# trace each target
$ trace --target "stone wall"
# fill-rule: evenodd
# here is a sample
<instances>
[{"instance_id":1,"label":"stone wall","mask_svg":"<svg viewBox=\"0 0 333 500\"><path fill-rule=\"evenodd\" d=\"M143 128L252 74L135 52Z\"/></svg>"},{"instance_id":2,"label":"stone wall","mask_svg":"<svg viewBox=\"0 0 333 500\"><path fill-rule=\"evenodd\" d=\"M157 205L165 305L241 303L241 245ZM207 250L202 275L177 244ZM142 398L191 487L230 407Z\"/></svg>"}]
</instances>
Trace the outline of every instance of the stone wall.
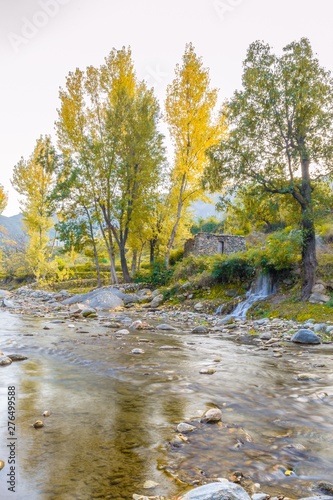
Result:
<instances>
[{"instance_id":1,"label":"stone wall","mask_svg":"<svg viewBox=\"0 0 333 500\"><path fill-rule=\"evenodd\" d=\"M184 248L184 256L188 256L189 254L200 255L204 255L227 254L231 254L240 251L246 250L246 242L244 237L220 234L204 233L199 233L194 238L187 241Z\"/></svg>"}]
</instances>

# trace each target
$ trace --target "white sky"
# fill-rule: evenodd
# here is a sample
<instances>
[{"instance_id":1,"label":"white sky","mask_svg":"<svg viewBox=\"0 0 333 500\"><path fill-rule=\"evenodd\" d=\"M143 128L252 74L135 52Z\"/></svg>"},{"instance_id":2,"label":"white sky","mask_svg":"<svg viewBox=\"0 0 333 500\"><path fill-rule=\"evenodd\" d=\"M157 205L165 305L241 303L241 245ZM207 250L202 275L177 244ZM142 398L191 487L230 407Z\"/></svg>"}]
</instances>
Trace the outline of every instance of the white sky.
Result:
<instances>
[{"instance_id":1,"label":"white sky","mask_svg":"<svg viewBox=\"0 0 333 500\"><path fill-rule=\"evenodd\" d=\"M22 156L26 158L32 153L37 138L42 134L54 134L54 125L57 115L59 86L64 86L66 75L77 67L84 69L89 65L100 65L113 47L131 46L138 76L147 79L154 88L163 106L166 85L172 81L176 63L181 61L186 42L193 42L198 55L202 56L205 66L209 67L213 85L220 88L221 99L232 95L233 91L240 86L243 61L249 44L258 39L266 41L278 51L287 44L304 36L308 37L322 65L333 71L333 0L83 0L0 0L0 79L1 90L0 97L0 182L9 193L9 203L4 215L14 215L20 211L17 196L10 183L13 167Z\"/></svg>"}]
</instances>

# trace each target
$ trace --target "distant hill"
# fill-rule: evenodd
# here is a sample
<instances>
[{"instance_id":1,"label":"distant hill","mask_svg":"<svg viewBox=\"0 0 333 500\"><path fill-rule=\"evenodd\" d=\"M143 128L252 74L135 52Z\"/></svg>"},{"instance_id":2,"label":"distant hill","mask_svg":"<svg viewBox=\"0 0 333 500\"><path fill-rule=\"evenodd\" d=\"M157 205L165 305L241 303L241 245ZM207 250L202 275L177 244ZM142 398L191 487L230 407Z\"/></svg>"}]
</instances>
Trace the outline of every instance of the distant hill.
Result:
<instances>
[{"instance_id":1,"label":"distant hill","mask_svg":"<svg viewBox=\"0 0 333 500\"><path fill-rule=\"evenodd\" d=\"M4 239L19 240L25 237L25 234L23 226L23 218L22 214L17 214L17 215L9 217L4 216L0 214L0 240Z\"/></svg>"}]
</instances>

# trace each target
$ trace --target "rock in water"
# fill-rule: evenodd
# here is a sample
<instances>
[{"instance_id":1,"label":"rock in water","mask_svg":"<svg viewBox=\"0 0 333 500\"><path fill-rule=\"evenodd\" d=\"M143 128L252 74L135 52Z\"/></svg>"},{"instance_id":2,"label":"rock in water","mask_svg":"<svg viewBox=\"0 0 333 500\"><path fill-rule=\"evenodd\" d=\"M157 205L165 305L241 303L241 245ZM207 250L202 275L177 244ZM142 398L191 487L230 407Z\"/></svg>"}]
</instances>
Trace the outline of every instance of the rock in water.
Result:
<instances>
[{"instance_id":1,"label":"rock in water","mask_svg":"<svg viewBox=\"0 0 333 500\"><path fill-rule=\"evenodd\" d=\"M321 340L319 336L315 334L312 330L305 329L301 329L291 337L291 341L295 343L314 344L320 344Z\"/></svg>"},{"instance_id":2,"label":"rock in water","mask_svg":"<svg viewBox=\"0 0 333 500\"><path fill-rule=\"evenodd\" d=\"M207 327L203 325L200 325L196 327L192 330L193 335L194 334L205 334L209 332L208 328Z\"/></svg>"},{"instance_id":3,"label":"rock in water","mask_svg":"<svg viewBox=\"0 0 333 500\"><path fill-rule=\"evenodd\" d=\"M0 356L0 366L7 366L11 364L13 360L8 357L4 356Z\"/></svg>"},{"instance_id":4,"label":"rock in water","mask_svg":"<svg viewBox=\"0 0 333 500\"><path fill-rule=\"evenodd\" d=\"M251 500L250 496L246 492L242 487L234 483L227 481L222 482L216 482L205 485L192 490L183 496L180 500Z\"/></svg>"},{"instance_id":5,"label":"rock in water","mask_svg":"<svg viewBox=\"0 0 333 500\"><path fill-rule=\"evenodd\" d=\"M37 420L33 425L33 427L37 429L37 428L41 428L44 427L44 423L40 420Z\"/></svg>"},{"instance_id":6,"label":"rock in water","mask_svg":"<svg viewBox=\"0 0 333 500\"><path fill-rule=\"evenodd\" d=\"M189 424L183 422L179 424L178 423L177 430L180 433L184 433L191 432L197 428Z\"/></svg>"},{"instance_id":7,"label":"rock in water","mask_svg":"<svg viewBox=\"0 0 333 500\"><path fill-rule=\"evenodd\" d=\"M222 420L222 413L220 409L216 408L212 408L207 411L207 413L206 411L201 421L206 423L211 422L218 422Z\"/></svg>"}]
</instances>

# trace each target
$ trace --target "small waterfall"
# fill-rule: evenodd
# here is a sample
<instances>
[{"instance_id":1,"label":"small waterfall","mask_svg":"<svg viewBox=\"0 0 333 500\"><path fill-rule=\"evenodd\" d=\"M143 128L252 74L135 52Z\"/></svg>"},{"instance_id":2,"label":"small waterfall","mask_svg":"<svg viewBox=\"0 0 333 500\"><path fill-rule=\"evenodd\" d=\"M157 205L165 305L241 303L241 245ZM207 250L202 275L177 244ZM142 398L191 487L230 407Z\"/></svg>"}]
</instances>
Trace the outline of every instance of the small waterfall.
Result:
<instances>
[{"instance_id":1,"label":"small waterfall","mask_svg":"<svg viewBox=\"0 0 333 500\"><path fill-rule=\"evenodd\" d=\"M255 282L251 286L250 290L247 292L245 301L241 302L235 307L234 311L226 317L245 319L247 312L254 303L264 299L271 295L275 293L275 284L271 275L267 273L259 273L259 274ZM216 314L221 313L221 306L217 309Z\"/></svg>"}]
</instances>

